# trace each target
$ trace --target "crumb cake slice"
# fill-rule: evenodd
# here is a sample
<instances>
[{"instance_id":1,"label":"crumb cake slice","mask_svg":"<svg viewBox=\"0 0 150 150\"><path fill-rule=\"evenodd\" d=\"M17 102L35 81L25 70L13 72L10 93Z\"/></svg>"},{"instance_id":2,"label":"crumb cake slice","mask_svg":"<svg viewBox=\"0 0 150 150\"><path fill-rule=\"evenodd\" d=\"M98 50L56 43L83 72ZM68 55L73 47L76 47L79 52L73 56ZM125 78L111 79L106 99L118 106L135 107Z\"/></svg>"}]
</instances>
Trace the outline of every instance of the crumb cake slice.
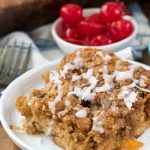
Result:
<instances>
[{"instance_id":1,"label":"crumb cake slice","mask_svg":"<svg viewBox=\"0 0 150 150\"><path fill-rule=\"evenodd\" d=\"M45 82L45 87L39 90L38 89L32 90L29 96L19 96L16 101L16 106L18 110L25 118L23 126L27 133L32 134L43 133L47 135L52 135L54 142L60 146L67 150L121 150L122 141L126 141L134 138L142 134L146 128L150 127L150 71L145 69L142 67L123 60L119 59L115 54L94 49L81 49L64 57L56 70L51 70L43 73L43 78Z\"/></svg>"}]
</instances>

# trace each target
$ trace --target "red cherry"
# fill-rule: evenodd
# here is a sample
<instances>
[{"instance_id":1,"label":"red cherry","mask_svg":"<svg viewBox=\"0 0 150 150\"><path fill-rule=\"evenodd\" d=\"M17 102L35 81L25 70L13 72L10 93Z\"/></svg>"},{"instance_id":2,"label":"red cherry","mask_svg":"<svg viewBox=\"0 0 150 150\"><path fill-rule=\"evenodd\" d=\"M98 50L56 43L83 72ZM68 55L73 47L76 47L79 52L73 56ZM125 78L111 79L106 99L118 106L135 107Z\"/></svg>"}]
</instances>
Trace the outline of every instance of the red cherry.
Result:
<instances>
[{"instance_id":1,"label":"red cherry","mask_svg":"<svg viewBox=\"0 0 150 150\"><path fill-rule=\"evenodd\" d=\"M77 28L73 28L72 26L72 28L68 27L62 32L64 32L63 37L68 38L81 40L85 39L85 36L79 33L79 32Z\"/></svg>"},{"instance_id":2,"label":"red cherry","mask_svg":"<svg viewBox=\"0 0 150 150\"><path fill-rule=\"evenodd\" d=\"M121 7L118 3L112 2L108 2L103 5L102 6L100 12L100 18L101 18L103 22L108 23L106 22L111 22L116 21L122 18L123 12Z\"/></svg>"},{"instance_id":3,"label":"red cherry","mask_svg":"<svg viewBox=\"0 0 150 150\"><path fill-rule=\"evenodd\" d=\"M63 37L62 39L70 43L76 44L79 45L84 45L83 41L76 39L71 38L67 38Z\"/></svg>"},{"instance_id":4,"label":"red cherry","mask_svg":"<svg viewBox=\"0 0 150 150\"><path fill-rule=\"evenodd\" d=\"M114 42L107 36L105 35L99 35L95 37L91 40L90 45L93 46L100 46L110 44Z\"/></svg>"},{"instance_id":5,"label":"red cherry","mask_svg":"<svg viewBox=\"0 0 150 150\"><path fill-rule=\"evenodd\" d=\"M96 13L90 16L86 17L86 20L89 22L101 23L99 13Z\"/></svg>"},{"instance_id":6,"label":"red cherry","mask_svg":"<svg viewBox=\"0 0 150 150\"><path fill-rule=\"evenodd\" d=\"M133 26L131 22L127 20L122 19L111 23L110 28L110 32L111 32L113 36L116 36L114 37L118 40L121 40L127 37L132 34L133 30L134 30Z\"/></svg>"},{"instance_id":7,"label":"red cherry","mask_svg":"<svg viewBox=\"0 0 150 150\"><path fill-rule=\"evenodd\" d=\"M107 38L111 40L113 44L115 42L117 42L117 40L114 35L111 35L113 34L109 31L108 30L105 34ZM111 43L110 43L110 44L111 44Z\"/></svg>"},{"instance_id":8,"label":"red cherry","mask_svg":"<svg viewBox=\"0 0 150 150\"><path fill-rule=\"evenodd\" d=\"M60 11L60 15L65 23L72 25L76 24L82 20L82 9L79 5L73 4L67 4L63 6Z\"/></svg>"},{"instance_id":9,"label":"red cherry","mask_svg":"<svg viewBox=\"0 0 150 150\"><path fill-rule=\"evenodd\" d=\"M78 34L76 30L71 28L67 28L65 31L65 37L68 38L72 38L77 39L78 38Z\"/></svg>"},{"instance_id":10,"label":"red cherry","mask_svg":"<svg viewBox=\"0 0 150 150\"><path fill-rule=\"evenodd\" d=\"M86 20L81 21L78 25L79 32L84 35L87 36L91 36L89 37L97 35L103 32L104 30L104 26L101 24L95 22L91 22L85 19Z\"/></svg>"}]
</instances>

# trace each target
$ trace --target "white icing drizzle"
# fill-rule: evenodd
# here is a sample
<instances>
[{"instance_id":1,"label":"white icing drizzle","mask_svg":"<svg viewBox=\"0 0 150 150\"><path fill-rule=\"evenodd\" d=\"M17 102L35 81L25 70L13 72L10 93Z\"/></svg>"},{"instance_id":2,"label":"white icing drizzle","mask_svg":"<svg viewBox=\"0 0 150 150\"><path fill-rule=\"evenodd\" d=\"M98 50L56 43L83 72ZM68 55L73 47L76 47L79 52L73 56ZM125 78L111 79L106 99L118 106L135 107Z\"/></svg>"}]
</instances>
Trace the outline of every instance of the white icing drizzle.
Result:
<instances>
[{"instance_id":1,"label":"white icing drizzle","mask_svg":"<svg viewBox=\"0 0 150 150\"><path fill-rule=\"evenodd\" d=\"M74 114L79 118L86 118L87 117L87 113L86 109L80 109Z\"/></svg>"},{"instance_id":2,"label":"white icing drizzle","mask_svg":"<svg viewBox=\"0 0 150 150\"><path fill-rule=\"evenodd\" d=\"M82 88L82 89L78 87L75 87L73 92L69 92L69 94L74 94L76 95L83 100L93 100L95 97L96 93L91 91L95 88L95 87L98 81L93 75L93 70L91 69L90 68L87 72L82 74L81 77L82 77L89 80L90 86Z\"/></svg>"},{"instance_id":3,"label":"white icing drizzle","mask_svg":"<svg viewBox=\"0 0 150 150\"><path fill-rule=\"evenodd\" d=\"M75 92L73 91L69 91L67 95L68 96L75 94Z\"/></svg>"},{"instance_id":4,"label":"white icing drizzle","mask_svg":"<svg viewBox=\"0 0 150 150\"><path fill-rule=\"evenodd\" d=\"M94 57L97 55L101 56L105 64L109 62L112 58L111 56L107 54L105 55L100 51L96 52L96 53Z\"/></svg>"},{"instance_id":5,"label":"white icing drizzle","mask_svg":"<svg viewBox=\"0 0 150 150\"><path fill-rule=\"evenodd\" d=\"M134 102L135 103L137 100L137 93L131 90L130 88L133 88L135 85L134 81L133 83L128 86L126 86L122 87L122 89L119 95L118 96L119 99L123 99L126 105L130 110L131 108Z\"/></svg>"},{"instance_id":6,"label":"white icing drizzle","mask_svg":"<svg viewBox=\"0 0 150 150\"><path fill-rule=\"evenodd\" d=\"M57 71L53 70L51 70L51 72L49 80L52 81L57 84L62 84L62 80L61 82L59 74Z\"/></svg>"},{"instance_id":7,"label":"white icing drizzle","mask_svg":"<svg viewBox=\"0 0 150 150\"><path fill-rule=\"evenodd\" d=\"M99 52L96 52L94 57L94 59L96 55L101 56L103 59L104 55L101 51L97 51Z\"/></svg>"},{"instance_id":8,"label":"white icing drizzle","mask_svg":"<svg viewBox=\"0 0 150 150\"><path fill-rule=\"evenodd\" d=\"M110 90L113 86L113 82L114 76L113 75L109 75L108 73L107 66L104 66L103 69L103 74L104 84L100 87L96 87L95 91L98 92L105 92Z\"/></svg>"},{"instance_id":9,"label":"white icing drizzle","mask_svg":"<svg viewBox=\"0 0 150 150\"><path fill-rule=\"evenodd\" d=\"M83 66L83 60L81 56L80 57L81 51L77 51L76 53L76 57L74 58L73 62L75 65L77 69Z\"/></svg>"},{"instance_id":10,"label":"white icing drizzle","mask_svg":"<svg viewBox=\"0 0 150 150\"><path fill-rule=\"evenodd\" d=\"M81 67L82 67L83 63L83 59L80 57L80 53L82 52L78 51L76 52L76 56L73 61L74 64L69 63L65 64L62 71L60 71L61 76L65 78L65 75L69 70L78 69Z\"/></svg>"},{"instance_id":11,"label":"white icing drizzle","mask_svg":"<svg viewBox=\"0 0 150 150\"><path fill-rule=\"evenodd\" d=\"M49 123L48 129L47 127L45 130L45 134L46 136L50 135L53 129L54 129L55 123L52 119ZM43 127L43 129L44 129L44 128Z\"/></svg>"},{"instance_id":12,"label":"white icing drizzle","mask_svg":"<svg viewBox=\"0 0 150 150\"><path fill-rule=\"evenodd\" d=\"M147 76L143 75L141 75L141 79L146 80L148 80Z\"/></svg>"},{"instance_id":13,"label":"white icing drizzle","mask_svg":"<svg viewBox=\"0 0 150 150\"><path fill-rule=\"evenodd\" d=\"M106 67L107 63L113 58L111 56L107 54L108 55L104 55L101 51L97 51L99 52L96 52L96 56L97 55L101 56L103 60L105 65L103 67L103 71L102 69L103 74L104 84L100 87L96 87L95 91L98 92L105 92L110 90L113 86L113 82L114 76L113 75L109 75L108 72L107 65ZM100 71L101 73L101 70Z\"/></svg>"},{"instance_id":14,"label":"white icing drizzle","mask_svg":"<svg viewBox=\"0 0 150 150\"><path fill-rule=\"evenodd\" d=\"M133 83L127 86L123 86L118 96L119 99L123 99L126 105L130 110L132 106L132 104L136 102L137 100L137 93L132 90L132 88L136 87L136 81L134 78L134 74L135 70L140 66L131 64L128 68L130 68L126 71L120 71L116 70L111 76L108 72L107 64L112 58L111 56L100 51L97 51L94 57L97 55L101 56L104 62L104 66L98 71L102 72L102 75L104 80L104 84L100 87L96 87L98 81L93 75L93 69L89 69L84 73L80 75L76 75L74 74L71 81L76 81L81 79L82 78L87 79L90 85L87 87L79 88L81 87L76 87L69 90L68 95L68 96L74 94L80 98L81 99L87 101L91 101L95 99L96 93L97 92L107 92L111 90L114 86L113 79L120 80L132 79ZM49 106L52 111L52 113L55 113L55 107L58 102L61 101L63 93L62 82L60 78L61 78L61 76L65 78L66 73L70 70L77 69L78 69L84 65L82 57L80 57L80 51L76 51L76 56L74 59L72 63L65 64L62 71L61 70L59 75L59 73L55 71L51 71L50 81L54 82L57 86L58 90L58 93L54 100L55 101L49 102ZM141 75L141 77L139 81L139 85L143 87L145 86L145 80L147 80L147 76ZM101 125L100 121L98 121L99 123L92 127L96 130L102 133L104 132L102 126L101 129L96 129L98 128L96 127ZM71 106L70 101L66 100L65 102L65 106ZM101 119L97 118L97 117L92 120L96 122ZM115 111L117 109L112 106L111 109Z\"/></svg>"},{"instance_id":15,"label":"white icing drizzle","mask_svg":"<svg viewBox=\"0 0 150 150\"><path fill-rule=\"evenodd\" d=\"M54 82L57 86L58 90L58 94L55 99L54 101L49 102L49 108L51 109L52 113L55 113L55 107L58 102L61 101L63 92L62 83L61 79L60 81L60 77L58 73L59 72L57 72L53 70L54 71L51 71L50 81Z\"/></svg>"},{"instance_id":16,"label":"white icing drizzle","mask_svg":"<svg viewBox=\"0 0 150 150\"><path fill-rule=\"evenodd\" d=\"M119 99L123 99L126 105L129 109L131 109L134 102L135 103L137 100L137 93L132 90L132 88L136 87L136 84L138 81L134 79L134 74L135 70L140 66L132 64L129 66L129 70L125 71L115 71L114 74L116 76L116 80L122 80L131 79L134 81L131 84L127 86L123 86L120 93L119 93L118 97ZM143 85L143 81L141 81L142 83Z\"/></svg>"},{"instance_id":17,"label":"white icing drizzle","mask_svg":"<svg viewBox=\"0 0 150 150\"><path fill-rule=\"evenodd\" d=\"M60 71L61 76L65 78L65 74L70 70L76 69L75 68L75 66L73 64L69 63L67 64L65 64L63 69L64 70Z\"/></svg>"},{"instance_id":18,"label":"white icing drizzle","mask_svg":"<svg viewBox=\"0 0 150 150\"><path fill-rule=\"evenodd\" d=\"M146 86L145 81L149 79L144 75L141 75L141 77L139 81L139 85L142 87L145 87Z\"/></svg>"},{"instance_id":19,"label":"white icing drizzle","mask_svg":"<svg viewBox=\"0 0 150 150\"><path fill-rule=\"evenodd\" d=\"M94 93L93 91L92 93L91 91L95 88L98 81L92 74L93 74L93 70L91 69L90 69L85 73L83 73L83 74L79 76L75 75L73 75L72 80L73 81L80 80L78 79L84 78L88 80L89 80L90 86L86 87L85 87L82 89L78 87L75 87L73 92L71 91L67 94L69 95L74 94L81 98L81 99L86 100L93 100L95 97L96 93L95 92L105 92L103 91L108 91L111 87L110 83L112 83L113 76L108 74L107 66L104 67L103 77L105 81L105 84L101 87L97 87ZM82 64L83 60L80 56L80 51L77 51L75 59L72 61L74 62L76 67L74 68L76 68ZM105 55L104 57L104 54L100 51L99 51L94 55L98 55L102 57L105 62L106 63L112 59L113 58L109 55ZM63 74L64 75L66 72Z\"/></svg>"},{"instance_id":20,"label":"white icing drizzle","mask_svg":"<svg viewBox=\"0 0 150 150\"><path fill-rule=\"evenodd\" d=\"M133 65L130 65L128 70L126 71L115 71L114 74L116 76L116 80L120 80L133 79L133 77L135 70L140 66L135 65L131 64Z\"/></svg>"},{"instance_id":21,"label":"white icing drizzle","mask_svg":"<svg viewBox=\"0 0 150 150\"><path fill-rule=\"evenodd\" d=\"M77 75L73 75L72 78L71 82L72 81L76 81L81 79L81 76Z\"/></svg>"},{"instance_id":22,"label":"white icing drizzle","mask_svg":"<svg viewBox=\"0 0 150 150\"><path fill-rule=\"evenodd\" d=\"M112 111L117 112L118 111L118 107L114 105L114 104L113 102L110 108Z\"/></svg>"},{"instance_id":23,"label":"white icing drizzle","mask_svg":"<svg viewBox=\"0 0 150 150\"><path fill-rule=\"evenodd\" d=\"M102 134L106 131L105 130L103 126L103 111L100 115L92 118L93 122L92 130L93 130L100 133L101 134Z\"/></svg>"},{"instance_id":24,"label":"white icing drizzle","mask_svg":"<svg viewBox=\"0 0 150 150\"><path fill-rule=\"evenodd\" d=\"M71 102L69 100L65 100L65 106L67 107L71 105Z\"/></svg>"},{"instance_id":25,"label":"white icing drizzle","mask_svg":"<svg viewBox=\"0 0 150 150\"><path fill-rule=\"evenodd\" d=\"M119 99L123 99L126 105L130 110L134 102L135 103L137 100L137 93L132 90L132 88L136 87L137 88L141 90L146 92L150 92L148 89L146 89L142 88L137 85L139 83L141 87L142 85L145 86L145 82L144 80L148 79L147 78L146 76L141 75L141 79L140 79L139 81L135 79L133 78L132 77L133 82L129 85L127 86L123 86L119 95L118 96ZM140 80L141 80L142 80L141 82Z\"/></svg>"},{"instance_id":26,"label":"white icing drizzle","mask_svg":"<svg viewBox=\"0 0 150 150\"><path fill-rule=\"evenodd\" d=\"M130 110L132 106L134 102L135 103L136 100L137 102L137 97L136 99L137 94L136 93L132 91L127 97L124 97L124 101L126 105Z\"/></svg>"},{"instance_id":27,"label":"white icing drizzle","mask_svg":"<svg viewBox=\"0 0 150 150\"><path fill-rule=\"evenodd\" d=\"M103 56L105 57L103 58L104 62L108 62L113 58L109 55L105 55L107 56Z\"/></svg>"},{"instance_id":28,"label":"white icing drizzle","mask_svg":"<svg viewBox=\"0 0 150 150\"><path fill-rule=\"evenodd\" d=\"M98 81L93 75L93 69L88 69L88 71L87 72L82 74L82 77L90 81L88 82L91 84L90 88L93 89L96 85Z\"/></svg>"},{"instance_id":29,"label":"white icing drizzle","mask_svg":"<svg viewBox=\"0 0 150 150\"><path fill-rule=\"evenodd\" d=\"M76 68L76 69L80 68L83 64L83 60L80 56L80 53L82 52L78 51L76 52L76 56L73 61L74 64L69 63L65 64L62 71L60 71L60 74L57 72L52 70L51 72L50 81L54 82L57 86L58 90L58 94L55 99L54 101L50 102L49 103L49 108L51 109L52 113L55 113L55 107L58 102L61 101L63 92L62 83L61 79L60 81L60 75L63 77L65 78L65 74L70 70L72 70ZM66 105L69 105L69 103L66 103Z\"/></svg>"},{"instance_id":30,"label":"white icing drizzle","mask_svg":"<svg viewBox=\"0 0 150 150\"><path fill-rule=\"evenodd\" d=\"M122 99L122 98L126 97L129 93L129 92L128 88L124 88L124 86L118 96L118 98Z\"/></svg>"},{"instance_id":31,"label":"white icing drizzle","mask_svg":"<svg viewBox=\"0 0 150 150\"><path fill-rule=\"evenodd\" d=\"M139 80L139 84L141 87L145 87L146 85L144 80L142 79Z\"/></svg>"},{"instance_id":32,"label":"white icing drizzle","mask_svg":"<svg viewBox=\"0 0 150 150\"><path fill-rule=\"evenodd\" d=\"M95 92L91 92L91 88L92 89L90 85L89 87L85 87L82 89L78 87L75 87L74 91L75 92L71 93L76 95L83 100L87 101L91 101L94 100L96 93Z\"/></svg>"},{"instance_id":33,"label":"white icing drizzle","mask_svg":"<svg viewBox=\"0 0 150 150\"><path fill-rule=\"evenodd\" d=\"M150 90L143 88L142 88L135 84L136 85L134 86L142 91L144 91L150 93Z\"/></svg>"}]
</instances>

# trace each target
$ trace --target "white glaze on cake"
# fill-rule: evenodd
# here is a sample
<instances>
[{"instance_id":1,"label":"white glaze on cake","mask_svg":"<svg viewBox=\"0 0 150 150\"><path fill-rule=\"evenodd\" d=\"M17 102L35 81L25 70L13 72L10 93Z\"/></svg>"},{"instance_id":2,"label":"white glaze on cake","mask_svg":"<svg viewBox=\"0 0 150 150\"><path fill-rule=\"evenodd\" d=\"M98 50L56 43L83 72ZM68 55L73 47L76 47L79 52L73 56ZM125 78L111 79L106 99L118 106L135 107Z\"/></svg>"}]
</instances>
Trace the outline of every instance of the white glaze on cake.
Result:
<instances>
[{"instance_id":1,"label":"white glaze on cake","mask_svg":"<svg viewBox=\"0 0 150 150\"><path fill-rule=\"evenodd\" d=\"M123 80L130 79L134 79L134 74L135 70L140 66L136 65L130 65L128 70L126 71L115 71L114 74L116 76L116 80Z\"/></svg>"},{"instance_id":2,"label":"white glaze on cake","mask_svg":"<svg viewBox=\"0 0 150 150\"><path fill-rule=\"evenodd\" d=\"M62 83L61 79L60 81L60 76L58 72L54 71L51 71L50 80L51 81L55 83L57 85L58 93L55 99L54 100L54 101L49 102L49 108L51 109L52 113L55 113L55 107L58 102L61 101L63 92Z\"/></svg>"},{"instance_id":3,"label":"white glaze on cake","mask_svg":"<svg viewBox=\"0 0 150 150\"><path fill-rule=\"evenodd\" d=\"M95 117L93 117L93 123L92 130L100 133L101 134L102 134L106 131L105 130L103 126L103 118L104 120L103 116L103 112L101 112L101 114Z\"/></svg>"},{"instance_id":4,"label":"white glaze on cake","mask_svg":"<svg viewBox=\"0 0 150 150\"><path fill-rule=\"evenodd\" d=\"M123 86L118 96L118 99L122 99L125 103L128 108L130 109L137 99L137 93L133 91L133 88L136 88L135 84L136 80L134 78L134 73L139 66L138 65L134 65L132 64L128 66L128 70L124 71L115 70L113 74L109 74L108 71L107 65L110 60L111 62L112 57L111 56L100 51L96 53L94 57L97 55L100 56L103 60L104 64L102 69L100 69L100 73L102 73L103 81L104 79L104 83L103 85L98 87L97 84L98 81L94 75L92 69L88 69L87 72L84 73L80 75L74 74L72 77L71 82L77 81L83 78L88 80L89 86L84 87L82 88L77 86L68 91L68 96L74 94L84 101L90 101L94 100L97 93L102 92L109 92L114 86L114 80L123 80L130 79L134 82L133 83L127 86ZM81 55L81 51L76 51L76 56L73 60L73 65L72 63L68 63L64 65L63 70L60 71L60 75L59 74L58 72L54 71L52 71L53 76L50 77L50 80L57 84L58 92L58 94L54 101L50 102L49 101L49 106L53 111L54 113L55 107L55 106L60 100L61 102L63 90L61 84L60 76L62 77L65 78L65 76L69 70L78 69L83 66L83 58L79 55ZM145 86L145 81L146 79L144 75L143 75L139 81L140 86ZM67 102L65 102L65 107L71 105Z\"/></svg>"},{"instance_id":5,"label":"white glaze on cake","mask_svg":"<svg viewBox=\"0 0 150 150\"><path fill-rule=\"evenodd\" d=\"M86 109L80 109L74 114L79 118L86 118L87 117L87 113Z\"/></svg>"}]
</instances>

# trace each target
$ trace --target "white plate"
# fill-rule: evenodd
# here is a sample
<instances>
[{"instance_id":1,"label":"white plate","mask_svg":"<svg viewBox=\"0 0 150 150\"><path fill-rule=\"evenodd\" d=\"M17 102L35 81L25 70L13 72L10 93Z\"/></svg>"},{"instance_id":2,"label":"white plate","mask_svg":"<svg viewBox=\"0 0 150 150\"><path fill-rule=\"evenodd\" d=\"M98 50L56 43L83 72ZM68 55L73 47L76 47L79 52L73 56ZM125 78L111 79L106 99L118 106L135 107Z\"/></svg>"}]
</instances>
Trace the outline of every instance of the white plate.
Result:
<instances>
[{"instance_id":1,"label":"white plate","mask_svg":"<svg viewBox=\"0 0 150 150\"><path fill-rule=\"evenodd\" d=\"M34 88L39 88L43 86L43 82L41 77L42 73L46 70L55 69L58 64L61 61L55 61L49 63L33 69L27 72L12 82L7 88L3 94L0 101L0 112L1 122L5 130L9 136L14 142L19 147L25 150L61 150L63 149L59 147L53 143L50 136L34 135L29 135L25 133L19 132L14 131L9 128L9 125L13 124L16 125L22 125L22 119L19 113L16 109L15 105L15 101L18 96L29 93L30 90ZM149 150L150 148L150 129L148 129L143 135L139 137L139 140L143 142L145 146L140 150ZM139 64L148 69L150 69L150 67L139 63L133 62L134 63Z\"/></svg>"}]
</instances>

